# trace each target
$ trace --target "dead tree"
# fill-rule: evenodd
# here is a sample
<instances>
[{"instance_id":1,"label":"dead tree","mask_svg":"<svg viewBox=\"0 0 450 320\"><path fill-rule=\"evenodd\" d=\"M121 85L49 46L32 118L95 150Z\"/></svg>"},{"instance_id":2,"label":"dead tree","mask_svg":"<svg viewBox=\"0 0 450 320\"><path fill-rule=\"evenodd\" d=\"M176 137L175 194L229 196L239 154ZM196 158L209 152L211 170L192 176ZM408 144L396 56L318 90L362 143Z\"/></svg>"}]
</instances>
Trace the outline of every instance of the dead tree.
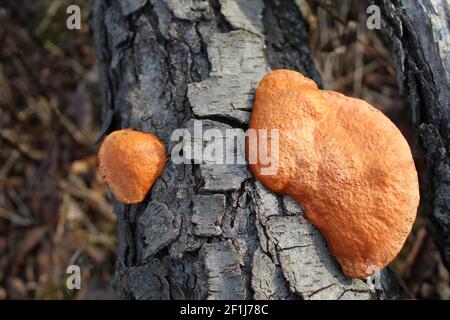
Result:
<instances>
[{"instance_id":1,"label":"dead tree","mask_svg":"<svg viewBox=\"0 0 450 320\"><path fill-rule=\"evenodd\" d=\"M450 7L447 0L384 0L375 2L380 6L383 17L382 22L382 31L391 46L396 63L398 79L402 94L406 97L410 107L415 131L419 137L419 146L424 149L426 168L425 172L421 178L421 185L422 205L429 218L427 229L433 237L440 251L444 263L450 271Z\"/></svg>"},{"instance_id":2,"label":"dead tree","mask_svg":"<svg viewBox=\"0 0 450 320\"><path fill-rule=\"evenodd\" d=\"M291 198L274 195L253 179L246 165L176 164L169 160L164 172L142 204L129 206L114 202L114 209L118 218L119 245L114 287L123 298L142 299L365 299L396 297L398 292L388 271L381 273L381 290L373 290L366 281L346 278L328 251L325 242L312 225L300 218L302 210ZM321 83L307 48L307 28L293 0L122 0L118 1L92 1L92 25L100 69L103 104L102 135L116 129L128 127L155 133L165 144L169 152L176 142L170 140L172 132L179 128L192 128L194 119L202 119L204 128L246 128L251 109L253 92L261 77L270 69L287 68L299 71ZM442 92L442 107L448 107L448 92ZM394 37L397 20L392 19L389 24ZM385 11L396 12L396 8L383 3ZM429 41L430 37L417 39L409 37L410 41ZM446 140L435 140L449 147L447 133ZM434 132L435 127L425 127L424 132ZM437 153L433 152L434 163L438 163ZM408 18L408 11L403 10L404 17ZM444 87L432 86L436 91ZM404 39L398 41L400 49Z\"/></svg>"}]
</instances>

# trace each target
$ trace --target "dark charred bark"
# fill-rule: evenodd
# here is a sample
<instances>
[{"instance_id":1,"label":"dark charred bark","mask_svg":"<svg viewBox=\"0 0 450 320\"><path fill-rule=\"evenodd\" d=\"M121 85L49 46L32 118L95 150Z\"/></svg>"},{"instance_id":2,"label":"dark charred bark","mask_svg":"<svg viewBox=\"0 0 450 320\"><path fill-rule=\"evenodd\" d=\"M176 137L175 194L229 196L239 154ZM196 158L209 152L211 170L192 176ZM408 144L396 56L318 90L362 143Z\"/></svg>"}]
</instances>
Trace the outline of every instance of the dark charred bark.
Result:
<instances>
[{"instance_id":1,"label":"dark charred bark","mask_svg":"<svg viewBox=\"0 0 450 320\"><path fill-rule=\"evenodd\" d=\"M450 271L450 7L448 1L442 0L385 0L374 2L380 6L383 17L381 30L387 38L396 61L398 80L403 94L408 100L412 115L412 121L418 134L418 141L424 152L426 169L421 178L421 189L423 210L429 215L428 229L440 250L445 265Z\"/></svg>"}]
</instances>

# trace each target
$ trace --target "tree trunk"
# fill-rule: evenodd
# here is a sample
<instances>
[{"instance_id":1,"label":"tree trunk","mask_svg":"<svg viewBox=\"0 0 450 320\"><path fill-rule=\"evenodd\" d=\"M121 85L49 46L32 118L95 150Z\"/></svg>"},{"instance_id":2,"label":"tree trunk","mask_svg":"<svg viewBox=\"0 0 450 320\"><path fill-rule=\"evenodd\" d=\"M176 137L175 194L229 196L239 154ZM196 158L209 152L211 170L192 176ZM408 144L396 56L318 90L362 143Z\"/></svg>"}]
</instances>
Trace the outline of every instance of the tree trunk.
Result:
<instances>
[{"instance_id":1,"label":"tree trunk","mask_svg":"<svg viewBox=\"0 0 450 320\"><path fill-rule=\"evenodd\" d=\"M425 212L429 214L428 230L433 237L440 251L445 265L450 271L450 84L450 7L447 0L382 0L374 2L381 7L382 17L382 31L389 41L396 61L398 80L403 94L408 100L411 110L413 123L420 139L420 144L425 154L426 169L421 178L421 184L422 204Z\"/></svg>"},{"instance_id":2,"label":"tree trunk","mask_svg":"<svg viewBox=\"0 0 450 320\"><path fill-rule=\"evenodd\" d=\"M381 273L381 290L373 290L366 281L347 279L328 251L323 239L311 224L300 218L302 211L292 199L271 193L253 179L246 165L176 164L169 160L164 172L154 185L147 199L142 204L130 206L113 203L118 219L119 246L114 287L125 298L144 299L352 299L394 298L398 292L387 270ZM165 144L169 152L176 143L170 140L172 132L179 128L192 128L195 119L202 119L204 128L246 128L250 113L254 88L269 69L287 68L297 70L321 83L308 52L306 26L293 0L122 0L118 1L92 1L92 24L100 69L103 100L103 124L102 135L116 129L129 127L155 133ZM432 126L429 114L436 116L437 105L428 101L431 110L423 110ZM429 74L411 74L422 89L430 88L420 82ZM449 127L425 127L424 132L445 132ZM441 107L448 107L448 92L442 92ZM448 146L448 133L446 139L432 140ZM435 163L441 160L433 153ZM388 10L397 11L383 3Z\"/></svg>"}]
</instances>

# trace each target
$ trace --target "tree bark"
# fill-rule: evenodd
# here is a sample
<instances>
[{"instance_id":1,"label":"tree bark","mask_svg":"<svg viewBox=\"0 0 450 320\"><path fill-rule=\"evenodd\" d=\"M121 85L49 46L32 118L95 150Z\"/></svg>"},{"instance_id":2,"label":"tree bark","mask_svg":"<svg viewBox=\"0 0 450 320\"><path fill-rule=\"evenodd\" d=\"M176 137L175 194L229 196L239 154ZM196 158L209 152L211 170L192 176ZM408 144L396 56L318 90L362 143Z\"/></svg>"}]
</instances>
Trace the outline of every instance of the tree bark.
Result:
<instances>
[{"instance_id":1,"label":"tree bark","mask_svg":"<svg viewBox=\"0 0 450 320\"><path fill-rule=\"evenodd\" d=\"M450 7L447 0L383 0L374 2L380 6L383 16L381 29L389 41L396 61L398 80L403 94L407 99L411 108L412 120L419 137L420 146L424 149L426 168L421 178L422 207L429 217L428 229L440 250L444 264L450 271Z\"/></svg>"},{"instance_id":2,"label":"tree bark","mask_svg":"<svg viewBox=\"0 0 450 320\"><path fill-rule=\"evenodd\" d=\"M119 245L116 272L113 283L117 292L124 298L141 299L367 299L396 297L397 291L388 272L381 274L382 289L373 291L366 281L346 278L327 249L324 240L314 227L302 218L302 210L292 199L271 193L253 179L246 165L176 164L169 160L164 172L154 185L148 197L141 205L126 206L113 201L118 220ZM127 0L115 1L92 1L92 25L100 70L103 101L103 122L102 135L113 130L130 127L157 134L170 151L175 143L169 138L176 128L192 128L194 119L202 119L204 128L246 128L250 113L254 88L269 69L287 68L300 71L320 83L320 78L309 55L306 26L293 0Z\"/></svg>"}]
</instances>

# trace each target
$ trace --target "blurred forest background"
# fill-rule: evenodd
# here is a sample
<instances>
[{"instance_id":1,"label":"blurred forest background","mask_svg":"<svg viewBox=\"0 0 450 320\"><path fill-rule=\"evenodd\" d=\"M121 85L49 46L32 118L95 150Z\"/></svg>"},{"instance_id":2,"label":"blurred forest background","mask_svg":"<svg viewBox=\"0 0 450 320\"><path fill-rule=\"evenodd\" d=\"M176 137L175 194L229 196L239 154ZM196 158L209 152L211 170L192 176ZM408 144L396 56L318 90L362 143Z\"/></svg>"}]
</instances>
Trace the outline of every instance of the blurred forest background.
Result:
<instances>
[{"instance_id":1,"label":"blurred forest background","mask_svg":"<svg viewBox=\"0 0 450 320\"><path fill-rule=\"evenodd\" d=\"M89 5L87 0L3 0L0 5L0 299L111 299L115 297L110 282L114 269L116 245L115 218L96 168L97 137L99 132L101 103L93 44L89 28ZM364 1L350 0L329 1L321 0L296 0L309 26L311 53L323 78L324 87L367 100L377 107L393 120L408 139L414 151L419 175L424 162L415 144L415 137L410 127L408 107L399 95L391 55L379 34L365 27L367 5ZM449 276L432 241L425 228L427 212L420 212L413 231L400 255L391 266L403 291L403 299L450 299ZM82 10L82 30L68 30L66 26L66 7L76 3ZM82 290L66 289L66 267L71 264L80 265L82 272Z\"/></svg>"}]
</instances>

